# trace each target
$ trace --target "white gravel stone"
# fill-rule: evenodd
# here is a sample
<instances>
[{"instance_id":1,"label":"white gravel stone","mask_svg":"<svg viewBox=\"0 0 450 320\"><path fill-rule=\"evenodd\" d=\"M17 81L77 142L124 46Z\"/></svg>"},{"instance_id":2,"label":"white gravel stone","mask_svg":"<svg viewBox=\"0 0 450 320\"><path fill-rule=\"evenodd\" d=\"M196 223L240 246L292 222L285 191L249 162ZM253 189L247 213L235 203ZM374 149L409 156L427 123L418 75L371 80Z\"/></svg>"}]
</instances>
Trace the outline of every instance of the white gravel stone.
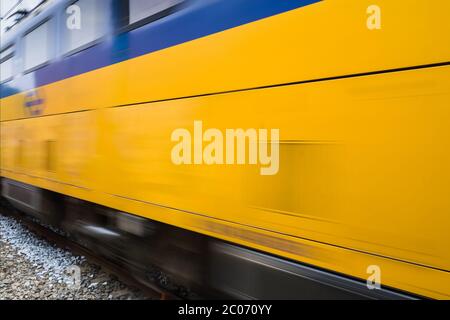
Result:
<instances>
[{"instance_id":1,"label":"white gravel stone","mask_svg":"<svg viewBox=\"0 0 450 320\"><path fill-rule=\"evenodd\" d=\"M50 279L56 282L61 283L66 280L67 276L66 272L70 266L80 265L85 259L84 257L78 257L74 256L69 252L53 246L47 242L36 237L16 221L10 218L0 216L0 237L6 241L19 254L23 256L35 267L40 267L40 271L36 275L41 276L45 275Z\"/></svg>"},{"instance_id":2,"label":"white gravel stone","mask_svg":"<svg viewBox=\"0 0 450 320\"><path fill-rule=\"evenodd\" d=\"M99 267L91 263L84 257L74 255L68 251L57 247L36 236L12 218L0 215L0 300L23 300L27 299L56 300L70 299L85 300L130 299L144 299L142 293L121 283L117 278L106 273ZM78 283L73 281L76 279L67 272L74 268L79 268L80 274ZM102 285L98 285L98 279L102 279ZM119 298L117 292L121 293Z\"/></svg>"}]
</instances>

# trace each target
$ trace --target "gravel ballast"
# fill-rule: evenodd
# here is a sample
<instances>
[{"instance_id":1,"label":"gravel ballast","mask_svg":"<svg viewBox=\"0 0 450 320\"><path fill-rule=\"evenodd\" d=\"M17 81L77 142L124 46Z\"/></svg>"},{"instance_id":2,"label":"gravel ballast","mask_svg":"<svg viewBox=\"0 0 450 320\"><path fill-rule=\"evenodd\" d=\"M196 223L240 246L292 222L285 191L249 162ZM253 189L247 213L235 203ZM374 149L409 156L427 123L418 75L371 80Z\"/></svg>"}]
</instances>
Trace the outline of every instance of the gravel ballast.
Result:
<instances>
[{"instance_id":1,"label":"gravel ballast","mask_svg":"<svg viewBox=\"0 0 450 320\"><path fill-rule=\"evenodd\" d=\"M126 286L114 276L107 273L98 266L89 262L85 257L74 255L70 252L57 247L38 237L24 227L13 218L0 215L0 300L25 300L29 299L50 300L65 300L69 299L82 300L106 300L145 299L144 295L138 290Z\"/></svg>"}]
</instances>

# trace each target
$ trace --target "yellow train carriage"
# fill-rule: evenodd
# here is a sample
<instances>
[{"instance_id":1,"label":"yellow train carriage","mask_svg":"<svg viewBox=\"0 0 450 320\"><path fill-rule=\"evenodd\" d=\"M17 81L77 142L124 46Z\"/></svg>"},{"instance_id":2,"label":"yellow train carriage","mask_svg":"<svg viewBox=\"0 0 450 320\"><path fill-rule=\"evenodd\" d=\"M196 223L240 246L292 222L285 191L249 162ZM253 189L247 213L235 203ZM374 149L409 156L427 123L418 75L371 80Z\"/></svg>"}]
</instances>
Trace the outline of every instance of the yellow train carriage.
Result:
<instances>
[{"instance_id":1,"label":"yellow train carriage","mask_svg":"<svg viewBox=\"0 0 450 320\"><path fill-rule=\"evenodd\" d=\"M234 1L194 1L190 4L171 3L165 15L137 24L129 11L131 25L120 26L119 33L60 56L56 48L42 69L20 70L13 80L2 84L1 117L1 173L2 177L207 235L270 254L366 281L373 265L381 270L381 285L420 296L450 299L449 209L450 173L450 41L450 24L446 16L450 9L449 1L377 1L377 5L365 0L289 1L280 8L272 1L261 1L258 8ZM170 161L175 142L170 139L173 131L182 128L194 132L194 121L202 121L204 129L213 128L223 132L230 128L279 129L279 171L273 175L260 175L260 167L253 165L177 165ZM81 66L79 74L63 74L63 65L75 67L76 61L103 54L104 50L112 50L109 60L94 66ZM215 14L224 9L219 4L234 10L241 8L248 16L228 25L212 27L213 21L230 18ZM211 28L209 32L183 37L185 30ZM145 48L142 39L163 43L160 48ZM17 55L29 49L14 42ZM174 40L161 39L165 33L174 35ZM44 12L41 20L51 24Z\"/></svg>"}]
</instances>

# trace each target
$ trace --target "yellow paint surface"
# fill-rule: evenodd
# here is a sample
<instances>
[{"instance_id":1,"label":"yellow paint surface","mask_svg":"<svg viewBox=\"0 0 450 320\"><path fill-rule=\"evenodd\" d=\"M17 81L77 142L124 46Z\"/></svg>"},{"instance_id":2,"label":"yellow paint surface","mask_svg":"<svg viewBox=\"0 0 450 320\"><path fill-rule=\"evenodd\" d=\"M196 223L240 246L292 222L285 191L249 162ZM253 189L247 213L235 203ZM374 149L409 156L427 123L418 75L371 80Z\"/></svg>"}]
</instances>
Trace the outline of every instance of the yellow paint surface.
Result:
<instances>
[{"instance_id":1,"label":"yellow paint surface","mask_svg":"<svg viewBox=\"0 0 450 320\"><path fill-rule=\"evenodd\" d=\"M383 13L382 30L369 31L366 27L368 1L328 1L323 2L39 88L45 95L44 117L29 118L23 108L23 93L1 100L1 175L10 178L266 251L289 258L365 279L367 266L375 264L381 267L383 284L429 297L450 299L450 197L450 66L438 67L221 94L119 107L114 106L262 86L450 61L450 25L446 16L450 9L449 1L378 1ZM281 133L280 170L276 176L260 176L258 166L176 166L171 161L171 132L178 128L192 129L194 120L202 120L206 128L279 128ZM49 141L55 144L54 155L45 148ZM48 169L49 157L56 160L55 169Z\"/></svg>"}]
</instances>

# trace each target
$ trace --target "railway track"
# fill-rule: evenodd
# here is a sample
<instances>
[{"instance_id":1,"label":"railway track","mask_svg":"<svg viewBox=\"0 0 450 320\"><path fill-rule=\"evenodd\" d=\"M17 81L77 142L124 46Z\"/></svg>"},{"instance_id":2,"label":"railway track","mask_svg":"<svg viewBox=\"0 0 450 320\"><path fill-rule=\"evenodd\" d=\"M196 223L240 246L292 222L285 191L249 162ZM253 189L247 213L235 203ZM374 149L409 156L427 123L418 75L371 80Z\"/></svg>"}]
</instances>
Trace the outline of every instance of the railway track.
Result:
<instances>
[{"instance_id":1,"label":"railway track","mask_svg":"<svg viewBox=\"0 0 450 320\"><path fill-rule=\"evenodd\" d=\"M119 265L100 255L84 247L78 243L70 239L64 232L51 227L45 226L40 223L36 220L17 210L4 201L0 201L0 215L13 219L37 237L43 239L58 248L69 251L75 256L80 256L85 257L88 262L101 268L104 272L117 278L122 283L131 288L134 288L140 291L145 299L152 300L178 300L179 298L170 292L163 289L155 284L135 278L129 270L123 266Z\"/></svg>"}]
</instances>

